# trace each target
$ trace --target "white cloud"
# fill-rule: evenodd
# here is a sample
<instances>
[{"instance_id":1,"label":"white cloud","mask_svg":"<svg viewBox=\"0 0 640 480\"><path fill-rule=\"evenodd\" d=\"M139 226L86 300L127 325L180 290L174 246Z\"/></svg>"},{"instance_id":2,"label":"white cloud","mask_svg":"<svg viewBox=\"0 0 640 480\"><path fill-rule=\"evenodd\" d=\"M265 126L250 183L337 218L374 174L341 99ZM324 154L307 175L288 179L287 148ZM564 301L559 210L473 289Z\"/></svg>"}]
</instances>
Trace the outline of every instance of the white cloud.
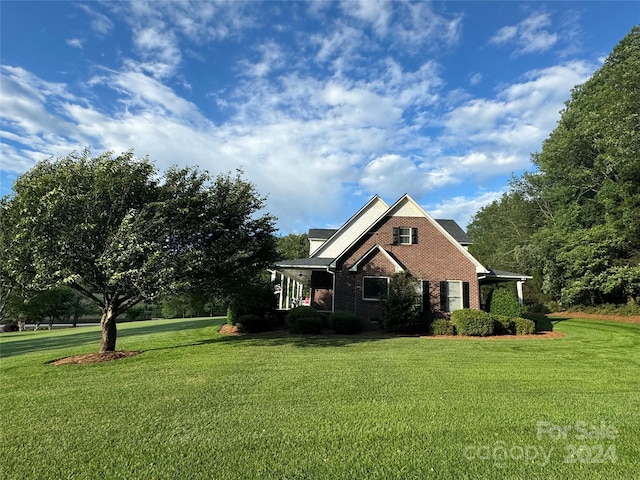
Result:
<instances>
[{"instance_id":1,"label":"white cloud","mask_svg":"<svg viewBox=\"0 0 640 480\"><path fill-rule=\"evenodd\" d=\"M482 192L474 197L457 196L436 204L424 206L425 209L432 217L440 219L454 219L465 231L472 218L479 209L498 199L503 195L504 191L493 191L491 192Z\"/></svg>"},{"instance_id":2,"label":"white cloud","mask_svg":"<svg viewBox=\"0 0 640 480\"><path fill-rule=\"evenodd\" d=\"M72 47L82 49L83 47L83 42L81 39L75 38L71 38L66 40L66 44Z\"/></svg>"},{"instance_id":3,"label":"white cloud","mask_svg":"<svg viewBox=\"0 0 640 480\"><path fill-rule=\"evenodd\" d=\"M516 25L506 26L498 30L490 40L489 43L500 45L510 43L515 43L516 48L513 54L540 53L548 50L558 42L559 38L559 34L550 32L547 27L551 26L551 20L549 14L545 13L534 13Z\"/></svg>"},{"instance_id":4,"label":"white cloud","mask_svg":"<svg viewBox=\"0 0 640 480\"><path fill-rule=\"evenodd\" d=\"M91 19L90 25L96 33L100 36L104 36L109 33L113 30L114 26L113 22L105 15L96 11L88 6L84 4L79 4L78 7L86 13Z\"/></svg>"},{"instance_id":5,"label":"white cloud","mask_svg":"<svg viewBox=\"0 0 640 480\"><path fill-rule=\"evenodd\" d=\"M388 31L391 14L389 7L389 3L382 0L358 0L354 1L351 0L340 3L343 11L352 17L360 20L371 27L378 36L385 37Z\"/></svg>"}]
</instances>

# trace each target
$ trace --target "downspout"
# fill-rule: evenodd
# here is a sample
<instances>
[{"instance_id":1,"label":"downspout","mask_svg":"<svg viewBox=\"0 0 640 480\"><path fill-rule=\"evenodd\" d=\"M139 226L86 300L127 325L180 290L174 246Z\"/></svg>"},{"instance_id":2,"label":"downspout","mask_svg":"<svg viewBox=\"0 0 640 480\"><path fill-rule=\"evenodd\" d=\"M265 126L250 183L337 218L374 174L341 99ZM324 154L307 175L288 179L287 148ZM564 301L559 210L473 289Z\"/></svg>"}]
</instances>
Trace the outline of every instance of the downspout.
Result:
<instances>
[{"instance_id":1,"label":"downspout","mask_svg":"<svg viewBox=\"0 0 640 480\"><path fill-rule=\"evenodd\" d=\"M332 296L331 311L335 313L335 307L336 287L336 279L335 272L331 271L329 266L326 271L332 275Z\"/></svg>"}]
</instances>

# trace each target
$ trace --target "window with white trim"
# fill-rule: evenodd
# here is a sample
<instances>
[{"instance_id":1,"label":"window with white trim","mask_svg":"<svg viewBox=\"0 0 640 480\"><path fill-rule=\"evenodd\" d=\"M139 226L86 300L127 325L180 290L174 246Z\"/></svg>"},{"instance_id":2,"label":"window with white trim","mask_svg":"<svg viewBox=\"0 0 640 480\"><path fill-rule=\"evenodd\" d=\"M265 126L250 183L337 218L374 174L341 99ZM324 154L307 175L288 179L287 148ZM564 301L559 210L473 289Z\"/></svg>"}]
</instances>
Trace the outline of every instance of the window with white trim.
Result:
<instances>
[{"instance_id":1,"label":"window with white trim","mask_svg":"<svg viewBox=\"0 0 640 480\"><path fill-rule=\"evenodd\" d=\"M393 244L400 245L409 245L418 243L418 229L409 227L393 227Z\"/></svg>"},{"instance_id":2,"label":"window with white trim","mask_svg":"<svg viewBox=\"0 0 640 480\"><path fill-rule=\"evenodd\" d=\"M450 312L469 307L469 282L465 282L458 280L449 280L440 282L440 309L443 311Z\"/></svg>"},{"instance_id":3,"label":"window with white trim","mask_svg":"<svg viewBox=\"0 0 640 480\"><path fill-rule=\"evenodd\" d=\"M364 276L362 286L363 300L374 300L378 301L388 297L389 277L380 277Z\"/></svg>"}]
</instances>

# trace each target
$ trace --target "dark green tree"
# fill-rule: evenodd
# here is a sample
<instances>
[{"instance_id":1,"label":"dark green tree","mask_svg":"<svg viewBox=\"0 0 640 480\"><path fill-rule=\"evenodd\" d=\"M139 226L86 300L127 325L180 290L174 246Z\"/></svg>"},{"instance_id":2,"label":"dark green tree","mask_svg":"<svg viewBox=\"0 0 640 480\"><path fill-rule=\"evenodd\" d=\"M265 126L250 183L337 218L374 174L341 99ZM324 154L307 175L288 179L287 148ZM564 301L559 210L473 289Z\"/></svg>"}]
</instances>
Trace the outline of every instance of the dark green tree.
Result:
<instances>
[{"instance_id":1,"label":"dark green tree","mask_svg":"<svg viewBox=\"0 0 640 480\"><path fill-rule=\"evenodd\" d=\"M413 333L419 330L423 326L420 317L420 294L418 290L419 284L418 280L405 270L394 274L389 281L389 288L388 295L383 300L382 317L383 329L389 332L406 333Z\"/></svg>"},{"instance_id":2,"label":"dark green tree","mask_svg":"<svg viewBox=\"0 0 640 480\"><path fill-rule=\"evenodd\" d=\"M277 248L280 259L294 259L305 258L309 256L309 242L307 234L292 234L294 233L278 237L277 242Z\"/></svg>"},{"instance_id":3,"label":"dark green tree","mask_svg":"<svg viewBox=\"0 0 640 480\"><path fill-rule=\"evenodd\" d=\"M275 259L274 217L261 213L265 200L257 194L254 186L241 178L241 173L221 175L212 180L208 174L192 168L171 168L162 178L148 159L136 159L131 151L116 156L110 152L94 157L85 152L43 161L18 178L13 187L14 193L2 200L1 223L7 229L10 242L6 269L10 277L24 288L41 290L56 285L65 285L83 294L100 308L102 331L101 352L116 350L116 318L143 300L156 298L159 294L180 293L197 289L228 295L238 290L247 278L252 278Z\"/></svg>"},{"instance_id":4,"label":"dark green tree","mask_svg":"<svg viewBox=\"0 0 640 480\"><path fill-rule=\"evenodd\" d=\"M617 45L601 67L588 81L574 89L556 128L544 143L541 152L532 158L539 171L526 179L539 195L539 202L550 214L534 239L539 247L545 288L565 304L613 302L620 303L640 297L640 26L635 28Z\"/></svg>"}]
</instances>

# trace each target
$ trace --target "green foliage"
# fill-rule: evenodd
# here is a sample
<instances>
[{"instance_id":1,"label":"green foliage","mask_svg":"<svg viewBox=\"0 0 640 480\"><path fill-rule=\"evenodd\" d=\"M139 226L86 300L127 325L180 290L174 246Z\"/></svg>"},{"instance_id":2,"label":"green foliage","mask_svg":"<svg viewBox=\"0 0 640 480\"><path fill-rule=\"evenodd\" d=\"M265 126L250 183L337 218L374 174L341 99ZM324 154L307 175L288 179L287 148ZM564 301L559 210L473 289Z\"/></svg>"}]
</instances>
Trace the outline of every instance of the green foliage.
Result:
<instances>
[{"instance_id":1,"label":"green foliage","mask_svg":"<svg viewBox=\"0 0 640 480\"><path fill-rule=\"evenodd\" d=\"M500 335L516 335L516 328L515 317L508 316L502 315L497 315L492 313L491 315L494 320L494 333Z\"/></svg>"},{"instance_id":2,"label":"green foliage","mask_svg":"<svg viewBox=\"0 0 640 480\"><path fill-rule=\"evenodd\" d=\"M280 259L294 259L307 258L309 255L309 249L310 249L308 237L306 234L292 234L294 233L279 237L277 239L277 245L278 255Z\"/></svg>"},{"instance_id":3,"label":"green foliage","mask_svg":"<svg viewBox=\"0 0 640 480\"><path fill-rule=\"evenodd\" d=\"M450 320L439 318L432 321L429 327L429 333L436 336L441 335L451 336L456 334L455 326Z\"/></svg>"},{"instance_id":4,"label":"green foliage","mask_svg":"<svg viewBox=\"0 0 640 480\"><path fill-rule=\"evenodd\" d=\"M277 300L274 291L274 287L271 282L258 275L241 287L236 294L232 296L228 306L227 315L230 324L233 325L237 322L237 317L248 314L255 315L259 317L272 316L277 306Z\"/></svg>"},{"instance_id":5,"label":"green foliage","mask_svg":"<svg viewBox=\"0 0 640 480\"><path fill-rule=\"evenodd\" d=\"M162 178L148 159L135 159L132 151L116 156L109 152L93 158L88 151L40 162L15 182L13 196L2 199L0 220L5 230L2 242L12 253L2 267L16 283L39 291L55 285L65 285L83 294L102 310L103 335L101 351L115 349L117 317L143 300L167 294L179 294L195 290L211 292L222 297L236 292L276 258L273 216L258 214L264 207L264 199L258 195L254 186L241 178L241 173L220 175L214 178L193 168L170 168Z\"/></svg>"},{"instance_id":6,"label":"green foliage","mask_svg":"<svg viewBox=\"0 0 640 480\"><path fill-rule=\"evenodd\" d=\"M391 278L389 284L389 295L383 300L382 317L382 325L384 330L389 332L404 333L413 333L423 328L423 323L420 317L420 296L418 292L418 281L407 272L403 271L394 274Z\"/></svg>"},{"instance_id":7,"label":"green foliage","mask_svg":"<svg viewBox=\"0 0 640 480\"><path fill-rule=\"evenodd\" d=\"M350 312L344 311L336 311L330 314L328 322L331 329L340 334L354 334L358 333L363 329L359 318Z\"/></svg>"},{"instance_id":8,"label":"green foliage","mask_svg":"<svg viewBox=\"0 0 640 480\"><path fill-rule=\"evenodd\" d=\"M259 317L259 316L251 314L247 314L239 317L237 323L241 331L248 333L257 333L267 331L271 329L271 325L268 319Z\"/></svg>"},{"instance_id":9,"label":"green foliage","mask_svg":"<svg viewBox=\"0 0 640 480\"><path fill-rule=\"evenodd\" d=\"M305 334L320 334L324 325L324 320L314 308L309 306L300 306L289 310L286 318L286 322L290 332L292 333Z\"/></svg>"},{"instance_id":10,"label":"green foliage","mask_svg":"<svg viewBox=\"0 0 640 480\"><path fill-rule=\"evenodd\" d=\"M523 318L514 318L515 327L515 331L516 335L522 335L533 334L535 331L535 322L531 320Z\"/></svg>"},{"instance_id":11,"label":"green foliage","mask_svg":"<svg viewBox=\"0 0 640 480\"><path fill-rule=\"evenodd\" d=\"M495 289L494 289L491 295L490 308L490 313L496 315L501 315L513 318L521 316L523 313L523 308L520 304L515 293L508 288L504 287L500 287Z\"/></svg>"},{"instance_id":12,"label":"green foliage","mask_svg":"<svg viewBox=\"0 0 640 480\"><path fill-rule=\"evenodd\" d=\"M572 305L620 304L640 300L640 162L640 97L638 90L640 83L640 26L636 26L613 50L600 69L585 83L574 88L556 128L544 143L541 151L531 157L537 171L513 180L510 192L476 214L468 230L475 243L469 250L483 263L494 268L514 269L534 276L530 288L537 304L558 302L565 308Z\"/></svg>"},{"instance_id":13,"label":"green foliage","mask_svg":"<svg viewBox=\"0 0 640 480\"><path fill-rule=\"evenodd\" d=\"M488 313L480 310L472 309L462 309L452 312L451 319L459 335L474 336L489 336L493 335L495 327L494 318Z\"/></svg>"}]
</instances>

